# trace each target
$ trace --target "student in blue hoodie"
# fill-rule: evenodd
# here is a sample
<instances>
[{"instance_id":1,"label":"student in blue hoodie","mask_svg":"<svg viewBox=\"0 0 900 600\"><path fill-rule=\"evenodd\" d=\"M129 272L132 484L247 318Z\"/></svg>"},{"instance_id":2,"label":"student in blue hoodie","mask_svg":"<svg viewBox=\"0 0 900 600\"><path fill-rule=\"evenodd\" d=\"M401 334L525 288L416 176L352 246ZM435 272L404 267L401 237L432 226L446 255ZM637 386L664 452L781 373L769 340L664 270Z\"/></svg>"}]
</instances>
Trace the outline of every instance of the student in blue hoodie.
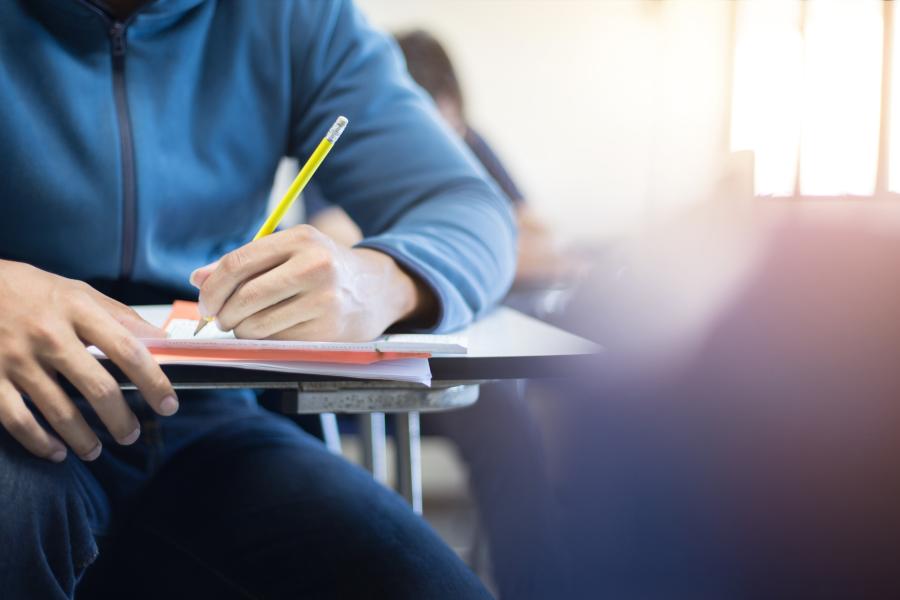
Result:
<instances>
[{"instance_id":1,"label":"student in blue hoodie","mask_svg":"<svg viewBox=\"0 0 900 600\"><path fill-rule=\"evenodd\" d=\"M463 325L502 298L513 276L515 236L511 210L467 151L440 124L433 108L411 84L393 43L370 27L349 0L261 2L206 0L8 0L0 4L0 343L0 586L5 598L65 598L92 593L113 597L325 597L464 598L488 595L474 576L404 503L289 422L260 408L251 392L176 392L137 338L162 334L122 304L160 302L199 294L202 310L244 338L355 340L370 338L390 327L443 331ZM305 158L339 113L349 117L351 126L317 176L318 186L362 227L363 241L347 249L307 225L247 243L262 220L274 168L284 154ZM97 344L138 387L124 394L84 347ZM61 377L79 391L76 398L64 393Z\"/></svg>"}]
</instances>

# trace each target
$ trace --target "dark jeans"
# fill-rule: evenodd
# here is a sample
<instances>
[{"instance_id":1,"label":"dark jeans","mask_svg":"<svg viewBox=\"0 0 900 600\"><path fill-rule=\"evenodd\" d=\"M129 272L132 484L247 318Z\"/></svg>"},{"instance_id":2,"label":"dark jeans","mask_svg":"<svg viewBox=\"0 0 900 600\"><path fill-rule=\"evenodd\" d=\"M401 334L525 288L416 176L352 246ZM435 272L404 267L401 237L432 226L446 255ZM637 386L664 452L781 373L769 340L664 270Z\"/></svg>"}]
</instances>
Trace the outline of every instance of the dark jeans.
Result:
<instances>
[{"instance_id":1,"label":"dark jeans","mask_svg":"<svg viewBox=\"0 0 900 600\"><path fill-rule=\"evenodd\" d=\"M261 409L250 393L196 393L181 393L181 412L172 418L158 418L134 398L129 398L142 423L142 437L132 447L119 447L98 427L105 448L98 461L86 465L71 455L59 466L30 456L2 430L0 436L0 593L4 599L84 598L476 598L490 597L475 576L399 496L375 483L366 472L327 452L323 445L288 420Z\"/></svg>"}]
</instances>

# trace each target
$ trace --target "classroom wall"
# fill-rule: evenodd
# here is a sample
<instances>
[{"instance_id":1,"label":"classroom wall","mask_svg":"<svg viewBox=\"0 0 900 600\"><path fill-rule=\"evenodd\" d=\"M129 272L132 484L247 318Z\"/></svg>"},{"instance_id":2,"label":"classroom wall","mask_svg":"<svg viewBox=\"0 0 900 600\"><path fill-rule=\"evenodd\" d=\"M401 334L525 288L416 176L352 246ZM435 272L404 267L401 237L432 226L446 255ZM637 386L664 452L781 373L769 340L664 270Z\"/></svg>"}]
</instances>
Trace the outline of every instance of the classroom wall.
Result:
<instances>
[{"instance_id":1,"label":"classroom wall","mask_svg":"<svg viewBox=\"0 0 900 600\"><path fill-rule=\"evenodd\" d=\"M727 145L726 122L731 3L700 0L635 1L627 0L356 0L374 24L392 31L424 26L440 37L456 62L467 94L471 119L504 157L537 209L569 236L601 240L630 232L706 196L719 177Z\"/></svg>"}]
</instances>

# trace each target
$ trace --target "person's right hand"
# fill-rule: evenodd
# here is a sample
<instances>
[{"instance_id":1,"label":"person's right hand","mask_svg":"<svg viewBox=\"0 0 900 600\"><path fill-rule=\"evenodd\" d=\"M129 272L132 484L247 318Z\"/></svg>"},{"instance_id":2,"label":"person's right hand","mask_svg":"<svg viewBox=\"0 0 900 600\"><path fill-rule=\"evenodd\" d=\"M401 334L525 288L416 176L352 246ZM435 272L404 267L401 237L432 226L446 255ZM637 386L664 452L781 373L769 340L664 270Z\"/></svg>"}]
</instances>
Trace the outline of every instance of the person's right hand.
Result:
<instances>
[{"instance_id":1,"label":"person's right hand","mask_svg":"<svg viewBox=\"0 0 900 600\"><path fill-rule=\"evenodd\" d=\"M86 345L96 345L126 374L157 413L167 416L177 412L178 402L171 384L149 352L137 337L161 337L164 333L144 321L130 308L107 297L84 283L54 275L25 264L0 260L0 424L32 454L59 463L66 458L66 447L40 425L21 396L27 395L58 435L83 461L95 460L102 450L101 443L74 404L56 382L56 373L61 374L79 390L117 441L125 445L133 443L140 435L139 422L125 401L116 381L86 349Z\"/></svg>"}]
</instances>

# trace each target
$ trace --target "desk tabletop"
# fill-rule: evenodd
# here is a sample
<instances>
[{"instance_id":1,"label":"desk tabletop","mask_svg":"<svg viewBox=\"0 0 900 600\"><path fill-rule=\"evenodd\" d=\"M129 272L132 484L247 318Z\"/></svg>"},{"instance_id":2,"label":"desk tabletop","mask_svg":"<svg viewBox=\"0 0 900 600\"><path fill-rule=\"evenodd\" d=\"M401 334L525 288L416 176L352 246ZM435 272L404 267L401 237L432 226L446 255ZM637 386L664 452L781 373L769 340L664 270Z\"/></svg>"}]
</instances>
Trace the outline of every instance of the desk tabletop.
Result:
<instances>
[{"instance_id":1,"label":"desk tabletop","mask_svg":"<svg viewBox=\"0 0 900 600\"><path fill-rule=\"evenodd\" d=\"M506 307L499 307L461 332L467 336L469 349L467 355L435 355L429 361L434 381L471 381L501 379L561 377L584 372L602 351L601 347L585 339ZM300 382L328 380L332 378L213 367L200 367L180 365L167 365L163 368L175 385L198 386L213 381L221 383L223 387L234 386L286 387ZM135 308L147 321L161 326L170 310L170 306L140 306Z\"/></svg>"},{"instance_id":2,"label":"desk tabletop","mask_svg":"<svg viewBox=\"0 0 900 600\"><path fill-rule=\"evenodd\" d=\"M464 355L435 355L429 360L434 379L508 379L564 376L584 371L602 350L600 346L578 336L510 308L501 306L468 327L464 332L468 339L468 353Z\"/></svg>"}]
</instances>

